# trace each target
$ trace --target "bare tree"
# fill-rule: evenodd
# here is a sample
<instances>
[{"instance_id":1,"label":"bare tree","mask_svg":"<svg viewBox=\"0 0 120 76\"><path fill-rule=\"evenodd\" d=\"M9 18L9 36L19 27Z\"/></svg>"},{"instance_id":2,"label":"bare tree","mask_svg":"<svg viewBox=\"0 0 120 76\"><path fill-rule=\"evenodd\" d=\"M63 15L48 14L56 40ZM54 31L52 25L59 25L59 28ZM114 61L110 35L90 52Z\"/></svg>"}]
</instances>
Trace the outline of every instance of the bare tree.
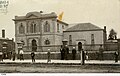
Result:
<instances>
[{"instance_id":1,"label":"bare tree","mask_svg":"<svg viewBox=\"0 0 120 76\"><path fill-rule=\"evenodd\" d=\"M113 40L117 39L117 33L113 30L115 29L111 29L110 32L108 39L109 40Z\"/></svg>"}]
</instances>

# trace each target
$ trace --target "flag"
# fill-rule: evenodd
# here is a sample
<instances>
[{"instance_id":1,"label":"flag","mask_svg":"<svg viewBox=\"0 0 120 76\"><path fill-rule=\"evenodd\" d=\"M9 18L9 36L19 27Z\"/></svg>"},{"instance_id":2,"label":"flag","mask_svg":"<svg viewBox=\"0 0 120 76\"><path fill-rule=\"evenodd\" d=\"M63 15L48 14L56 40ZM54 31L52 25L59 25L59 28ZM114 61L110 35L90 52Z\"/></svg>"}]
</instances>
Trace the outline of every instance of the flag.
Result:
<instances>
[{"instance_id":1,"label":"flag","mask_svg":"<svg viewBox=\"0 0 120 76\"><path fill-rule=\"evenodd\" d=\"M63 11L60 15L59 13L58 20L62 21L63 13Z\"/></svg>"}]
</instances>

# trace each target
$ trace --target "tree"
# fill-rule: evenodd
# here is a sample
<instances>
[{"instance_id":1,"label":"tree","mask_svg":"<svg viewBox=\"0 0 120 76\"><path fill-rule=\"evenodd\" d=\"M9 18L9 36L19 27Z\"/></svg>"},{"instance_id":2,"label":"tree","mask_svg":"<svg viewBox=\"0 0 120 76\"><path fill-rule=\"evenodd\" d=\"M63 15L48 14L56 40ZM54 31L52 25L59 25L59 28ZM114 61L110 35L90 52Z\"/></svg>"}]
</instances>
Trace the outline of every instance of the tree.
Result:
<instances>
[{"instance_id":1,"label":"tree","mask_svg":"<svg viewBox=\"0 0 120 76\"><path fill-rule=\"evenodd\" d=\"M113 30L115 29L111 29L110 32L108 39L109 40L113 40L117 39L117 33Z\"/></svg>"}]
</instances>

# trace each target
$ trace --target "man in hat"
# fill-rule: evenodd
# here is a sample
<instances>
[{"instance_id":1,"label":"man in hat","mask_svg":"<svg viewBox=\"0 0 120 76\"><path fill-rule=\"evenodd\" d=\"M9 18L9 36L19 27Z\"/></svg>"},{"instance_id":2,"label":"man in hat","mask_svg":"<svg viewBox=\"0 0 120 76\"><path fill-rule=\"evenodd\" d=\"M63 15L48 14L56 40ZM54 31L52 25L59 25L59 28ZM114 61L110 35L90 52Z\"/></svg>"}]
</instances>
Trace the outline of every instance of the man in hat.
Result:
<instances>
[{"instance_id":1,"label":"man in hat","mask_svg":"<svg viewBox=\"0 0 120 76\"><path fill-rule=\"evenodd\" d=\"M73 47L72 52L72 59L75 60L76 58L76 51L75 47Z\"/></svg>"}]
</instances>

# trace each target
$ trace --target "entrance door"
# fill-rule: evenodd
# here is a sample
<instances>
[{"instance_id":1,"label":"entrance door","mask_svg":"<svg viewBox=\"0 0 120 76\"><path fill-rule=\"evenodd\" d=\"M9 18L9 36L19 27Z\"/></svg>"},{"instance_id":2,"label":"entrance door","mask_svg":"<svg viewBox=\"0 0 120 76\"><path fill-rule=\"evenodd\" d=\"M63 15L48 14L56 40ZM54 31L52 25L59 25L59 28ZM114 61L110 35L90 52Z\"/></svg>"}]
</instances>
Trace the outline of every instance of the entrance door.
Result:
<instances>
[{"instance_id":1,"label":"entrance door","mask_svg":"<svg viewBox=\"0 0 120 76\"><path fill-rule=\"evenodd\" d=\"M82 43L80 42L78 42L78 51L81 51L82 47Z\"/></svg>"}]
</instances>

